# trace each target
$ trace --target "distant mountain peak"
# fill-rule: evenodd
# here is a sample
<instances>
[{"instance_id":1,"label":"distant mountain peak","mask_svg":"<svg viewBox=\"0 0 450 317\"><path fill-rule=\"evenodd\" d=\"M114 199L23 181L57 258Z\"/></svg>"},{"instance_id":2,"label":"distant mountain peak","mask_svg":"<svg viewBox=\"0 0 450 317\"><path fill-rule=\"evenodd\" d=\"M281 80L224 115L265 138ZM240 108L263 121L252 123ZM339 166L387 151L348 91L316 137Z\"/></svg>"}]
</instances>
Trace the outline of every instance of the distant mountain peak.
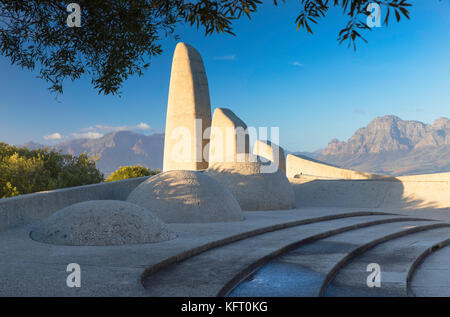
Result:
<instances>
[{"instance_id":1,"label":"distant mountain peak","mask_svg":"<svg viewBox=\"0 0 450 317\"><path fill-rule=\"evenodd\" d=\"M141 136L144 134L140 134L136 132L128 130L118 130L120 131L115 131L105 135L104 136L110 135L115 137L132 136Z\"/></svg>"},{"instance_id":2,"label":"distant mountain peak","mask_svg":"<svg viewBox=\"0 0 450 317\"><path fill-rule=\"evenodd\" d=\"M51 147L66 153L76 155L86 152L89 156L98 158L97 167L107 176L121 166L126 166L140 164L151 169L162 168L163 158L164 134L160 133L155 133L148 136L131 131L122 130L109 133L99 138L93 139L84 138L71 140L59 143ZM26 146L32 149L45 147L43 145L32 142L29 142L21 146Z\"/></svg>"},{"instance_id":3,"label":"distant mountain peak","mask_svg":"<svg viewBox=\"0 0 450 317\"><path fill-rule=\"evenodd\" d=\"M415 169L421 170L420 166L426 164L426 170L433 170L432 166L445 166L450 163L450 120L444 117L438 119L431 125L419 121L405 120L393 115L389 115L375 118L365 127L358 129L352 137L345 142L334 139L328 144L327 148L322 151L321 160L348 168L354 168L361 165L363 171L382 173L386 171L376 168L369 170L376 164L385 164L389 165L389 160L393 161L399 158L416 155L415 160ZM440 163L432 161L432 155L427 156L427 153L435 152L437 158ZM409 166L402 166L403 170L407 171ZM442 171L442 167L438 167L435 171Z\"/></svg>"},{"instance_id":4,"label":"distant mountain peak","mask_svg":"<svg viewBox=\"0 0 450 317\"><path fill-rule=\"evenodd\" d=\"M448 123L448 119L444 118L438 119L433 126L417 121L407 121L393 115L378 117L373 120L365 127L360 129L346 142L339 141L334 139L330 142L327 148L323 151L323 155L343 155L347 154L358 155L373 153L377 153L403 151L409 151L413 149L418 145L422 147L425 146L437 146L447 144L446 137L434 137L435 127L445 127Z\"/></svg>"},{"instance_id":5,"label":"distant mountain peak","mask_svg":"<svg viewBox=\"0 0 450 317\"><path fill-rule=\"evenodd\" d=\"M449 119L445 117L442 117L434 121L433 126L434 129L439 130L446 130L450 129L450 119Z\"/></svg>"},{"instance_id":6,"label":"distant mountain peak","mask_svg":"<svg viewBox=\"0 0 450 317\"><path fill-rule=\"evenodd\" d=\"M394 122L401 121L403 120L399 117L395 115L386 115L384 116L377 117L371 121L374 122L382 122L380 121L389 122Z\"/></svg>"}]
</instances>

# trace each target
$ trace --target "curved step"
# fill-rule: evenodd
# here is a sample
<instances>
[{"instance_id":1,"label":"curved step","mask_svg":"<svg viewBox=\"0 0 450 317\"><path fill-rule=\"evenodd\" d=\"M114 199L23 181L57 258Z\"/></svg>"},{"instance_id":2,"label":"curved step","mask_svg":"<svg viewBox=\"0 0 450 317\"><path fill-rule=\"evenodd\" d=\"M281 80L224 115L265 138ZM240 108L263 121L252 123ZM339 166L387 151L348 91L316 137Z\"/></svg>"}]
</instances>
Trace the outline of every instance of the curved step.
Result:
<instances>
[{"instance_id":1,"label":"curved step","mask_svg":"<svg viewBox=\"0 0 450 317\"><path fill-rule=\"evenodd\" d=\"M450 224L440 223L437 228L432 226L424 231L418 231L411 227L412 232L401 237L397 237L385 242L380 243L363 253L341 264L335 271L339 270L334 276L330 278L326 289L323 290L322 295L329 296L408 296L408 281L410 276L420 259L432 249L437 246L450 239ZM375 263L380 266L381 274L381 288L374 287L370 289L365 282L370 273L366 271L369 263Z\"/></svg>"},{"instance_id":2,"label":"curved step","mask_svg":"<svg viewBox=\"0 0 450 317\"><path fill-rule=\"evenodd\" d=\"M148 293L141 283L142 273L146 268L178 261L212 248L272 230L277 230L301 223L310 223L328 218L357 217L362 215L373 214L356 210L329 208L330 209L319 208L315 209L299 209L284 211L262 212L251 212L245 213L246 220L229 223L208 223L168 224L169 228L178 234L178 238L158 243L109 246L71 246L51 245L37 242L28 237L32 226L28 225L16 228L0 233L0 254L4 255L0 258L0 273L0 293L5 296L63 296L83 296L144 296ZM83 280L81 289L68 288L65 282L67 275L65 267L61 268L64 263L78 263L82 269Z\"/></svg>"},{"instance_id":3,"label":"curved step","mask_svg":"<svg viewBox=\"0 0 450 317\"><path fill-rule=\"evenodd\" d=\"M265 262L267 259L288 251L302 244L346 231L387 222L405 221L412 219L400 216L383 216L364 216L329 220L296 226L259 235L225 245L219 248L212 249L159 270L157 274L147 275L143 284L148 291L149 296L212 296L226 292L233 283L240 280L242 274L246 275L249 270L253 270L255 265L259 266L261 261ZM417 221L424 221L422 218Z\"/></svg>"},{"instance_id":4,"label":"curved step","mask_svg":"<svg viewBox=\"0 0 450 317\"><path fill-rule=\"evenodd\" d=\"M437 250L429 254L415 270L409 283L408 291L410 295L424 297L450 297L450 245L449 247L450 240L447 240L436 246Z\"/></svg>"},{"instance_id":5,"label":"curved step","mask_svg":"<svg viewBox=\"0 0 450 317\"><path fill-rule=\"evenodd\" d=\"M235 223L234 227L230 227L227 223L223 223L199 224L170 224L169 227L179 234L179 239L167 242L170 244L178 240L182 240L182 248L174 247L170 248L172 255L167 256L155 263L146 267L141 276L141 283L150 275L154 274L166 266L182 261L206 251L238 241L263 234L292 227L330 220L367 216L375 216L398 215L389 213L369 211L355 211L326 214L321 216L312 216L304 213L290 216L291 220L282 220L284 217L277 212L275 214L263 213L264 218L260 212L254 212L246 213L246 221ZM285 216L293 213L283 213Z\"/></svg>"},{"instance_id":6,"label":"curved step","mask_svg":"<svg viewBox=\"0 0 450 317\"><path fill-rule=\"evenodd\" d=\"M308 244L300 247L271 261L267 270L256 274L256 282L246 282L248 285L240 285L240 289L252 290L260 296L270 296L274 291L275 285L279 286L278 294L282 296L318 296L323 285L328 275L336 265L351 254L356 255L355 250L363 251L362 246L366 245L385 237L387 233L392 234L396 233L401 234L409 227L417 227L425 225L429 225L429 222L405 221L401 221L373 226L350 231L328 237ZM307 287L298 287L304 280L309 280ZM245 291L241 292L237 291L236 294L240 293L246 297ZM283 283L279 283L278 280L286 278Z\"/></svg>"},{"instance_id":7,"label":"curved step","mask_svg":"<svg viewBox=\"0 0 450 317\"><path fill-rule=\"evenodd\" d=\"M273 296L270 294L277 294L281 296L318 296L329 272L333 271L333 268L350 254L354 254L354 250L362 250L361 247L386 236L387 233L392 234L396 233L401 234L409 227L418 227L431 224L427 221L403 221L376 225L346 232L331 236L302 246L286 254L280 256L272 260L262 268L261 272L256 273L253 281L243 283L231 294L238 296L248 296L248 292L254 293L251 296Z\"/></svg>"}]
</instances>

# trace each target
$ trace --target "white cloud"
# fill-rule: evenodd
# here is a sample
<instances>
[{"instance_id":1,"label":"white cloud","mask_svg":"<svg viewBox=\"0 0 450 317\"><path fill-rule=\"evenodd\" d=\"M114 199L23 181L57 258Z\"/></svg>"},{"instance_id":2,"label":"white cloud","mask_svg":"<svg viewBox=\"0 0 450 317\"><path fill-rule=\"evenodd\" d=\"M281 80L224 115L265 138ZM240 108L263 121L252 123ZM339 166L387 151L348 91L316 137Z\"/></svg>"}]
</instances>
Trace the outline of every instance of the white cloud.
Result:
<instances>
[{"instance_id":1,"label":"white cloud","mask_svg":"<svg viewBox=\"0 0 450 317\"><path fill-rule=\"evenodd\" d=\"M62 139L62 135L59 133L52 133L52 134L44 136L43 138L46 140L58 140Z\"/></svg>"},{"instance_id":2,"label":"white cloud","mask_svg":"<svg viewBox=\"0 0 450 317\"><path fill-rule=\"evenodd\" d=\"M107 133L109 132L113 132L126 130L130 127L124 126L114 126L100 125L96 125L96 126L83 129L83 130L88 131L103 131Z\"/></svg>"},{"instance_id":3,"label":"white cloud","mask_svg":"<svg viewBox=\"0 0 450 317\"><path fill-rule=\"evenodd\" d=\"M142 122L135 126L116 126L102 125L100 124L93 126L81 129L81 131L86 132L111 133L109 132L125 131L146 130L150 130L151 126L146 123Z\"/></svg>"},{"instance_id":4,"label":"white cloud","mask_svg":"<svg viewBox=\"0 0 450 317\"><path fill-rule=\"evenodd\" d=\"M144 130L148 130L152 128L147 124L142 122L136 126L137 129Z\"/></svg>"},{"instance_id":5,"label":"white cloud","mask_svg":"<svg viewBox=\"0 0 450 317\"><path fill-rule=\"evenodd\" d=\"M46 140L79 139L81 138L86 139L97 139L102 137L108 133L122 131L147 131L153 128L145 122L142 122L138 124L133 126L112 126L99 124L92 126L80 129L79 131L72 133L68 136L64 136L59 133L55 133L42 137Z\"/></svg>"},{"instance_id":6,"label":"white cloud","mask_svg":"<svg viewBox=\"0 0 450 317\"><path fill-rule=\"evenodd\" d=\"M229 55L216 57L213 59L218 60L234 60L236 59L236 55L234 53L233 55Z\"/></svg>"},{"instance_id":7,"label":"white cloud","mask_svg":"<svg viewBox=\"0 0 450 317\"><path fill-rule=\"evenodd\" d=\"M291 63L293 64L291 65L298 67L300 67L305 66L303 64L297 61L295 61Z\"/></svg>"},{"instance_id":8,"label":"white cloud","mask_svg":"<svg viewBox=\"0 0 450 317\"><path fill-rule=\"evenodd\" d=\"M72 133L72 136L75 138L94 139L97 139L103 137L104 134L98 132L94 132L90 131L89 132L83 133Z\"/></svg>"}]
</instances>

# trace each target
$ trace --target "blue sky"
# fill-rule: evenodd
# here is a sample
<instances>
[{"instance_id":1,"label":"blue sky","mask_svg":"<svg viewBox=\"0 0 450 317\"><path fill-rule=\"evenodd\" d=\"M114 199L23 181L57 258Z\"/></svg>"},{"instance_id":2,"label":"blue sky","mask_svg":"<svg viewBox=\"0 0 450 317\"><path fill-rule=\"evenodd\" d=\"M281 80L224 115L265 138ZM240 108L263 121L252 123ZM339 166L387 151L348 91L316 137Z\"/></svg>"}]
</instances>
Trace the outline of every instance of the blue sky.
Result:
<instances>
[{"instance_id":1,"label":"blue sky","mask_svg":"<svg viewBox=\"0 0 450 317\"><path fill-rule=\"evenodd\" d=\"M338 45L336 40L340 29L345 26L346 18L339 10L332 10L327 18L314 28L315 34L311 36L302 30L297 32L294 21L299 10L295 1L288 1L276 8L268 0L250 20L244 18L234 24L235 37L230 35L216 35L205 37L203 31L182 25L176 29L182 40L196 47L203 57L209 82L212 107L229 107L251 127L280 127L280 144L292 151L311 151L325 147L332 138L347 140L357 129L366 125L377 116L393 114L405 119L431 123L439 117L450 117L450 1L416 0L411 10L411 19L396 23L392 20L388 28L382 27L365 34L370 44L360 43L356 52L344 45ZM176 42L172 39L162 41L164 51L162 55L152 59L150 68L143 76L128 80L122 90L122 97L98 95L87 79L65 83L64 94L57 99L47 89L47 84L30 72L11 65L5 57L0 58L0 141L16 144L32 141L48 144L85 135L96 136L118 129L130 129L146 134L164 130L171 61ZM43 139L50 135L63 138L58 140Z\"/></svg>"}]
</instances>

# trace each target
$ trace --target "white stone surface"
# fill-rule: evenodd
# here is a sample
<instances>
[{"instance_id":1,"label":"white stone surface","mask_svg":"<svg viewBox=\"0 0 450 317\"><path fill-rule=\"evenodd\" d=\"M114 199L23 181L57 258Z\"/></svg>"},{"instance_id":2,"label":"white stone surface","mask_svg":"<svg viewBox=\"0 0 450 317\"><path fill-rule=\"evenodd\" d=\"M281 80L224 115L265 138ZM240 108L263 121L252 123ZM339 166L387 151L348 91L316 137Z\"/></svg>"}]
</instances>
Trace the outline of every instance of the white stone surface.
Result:
<instances>
[{"instance_id":1,"label":"white stone surface","mask_svg":"<svg viewBox=\"0 0 450 317\"><path fill-rule=\"evenodd\" d=\"M279 169L286 173L286 161L285 152L283 148L276 144L270 141L266 140L262 141L263 140L256 140L253 149L252 154L265 158L270 161L274 163Z\"/></svg>"},{"instance_id":2,"label":"white stone surface","mask_svg":"<svg viewBox=\"0 0 450 317\"><path fill-rule=\"evenodd\" d=\"M246 124L229 109L225 108L216 108L214 112L211 127L209 150L209 164L224 162L226 160L234 162L239 161L240 158L245 158L245 154L249 154L250 144L249 137Z\"/></svg>"},{"instance_id":3,"label":"white stone surface","mask_svg":"<svg viewBox=\"0 0 450 317\"><path fill-rule=\"evenodd\" d=\"M243 210L253 211L260 210L272 210L291 209L296 207L294 192L290 183L283 172L279 169L272 173L265 173L263 169L264 165L257 156L247 155L244 162L227 162L211 164L207 171L207 173L216 179L228 188L233 193Z\"/></svg>"},{"instance_id":4,"label":"white stone surface","mask_svg":"<svg viewBox=\"0 0 450 317\"><path fill-rule=\"evenodd\" d=\"M166 225L154 214L146 209L128 202L111 200L95 200L75 204L67 207L55 213L48 218L35 224L30 236L37 241L46 243L59 245L92 246L138 244L166 241L175 237L175 235L169 231Z\"/></svg>"},{"instance_id":5,"label":"white stone surface","mask_svg":"<svg viewBox=\"0 0 450 317\"><path fill-rule=\"evenodd\" d=\"M205 131L211 124L211 112L209 91L207 77L201 56L195 48L185 43L178 43L175 50L173 58L168 101L166 121L163 170L165 171L174 170L198 170L205 169L209 166L206 159L203 155L203 148L208 144L209 136Z\"/></svg>"},{"instance_id":6,"label":"white stone surface","mask_svg":"<svg viewBox=\"0 0 450 317\"><path fill-rule=\"evenodd\" d=\"M371 208L408 209L420 211L426 209L433 210L434 214L446 214L446 209L450 208L450 188L449 173L445 174L435 174L379 179L355 180L331 179L320 179L300 177L301 178L290 178L299 206L309 206L350 207Z\"/></svg>"},{"instance_id":7,"label":"white stone surface","mask_svg":"<svg viewBox=\"0 0 450 317\"><path fill-rule=\"evenodd\" d=\"M147 180L137 187L130 195L127 200L136 204L152 210L164 221L170 223L186 223L195 222L199 223L212 222L238 221L243 219L242 211L238 203L230 191L224 186L213 178L203 172L187 171L178 170L161 173Z\"/></svg>"},{"instance_id":8,"label":"white stone surface","mask_svg":"<svg viewBox=\"0 0 450 317\"><path fill-rule=\"evenodd\" d=\"M340 168L320 162L308 158L290 154L288 154L286 160L286 173L288 178L301 178L303 175L317 178L328 179L377 179L382 178L385 176L361 172Z\"/></svg>"}]
</instances>

